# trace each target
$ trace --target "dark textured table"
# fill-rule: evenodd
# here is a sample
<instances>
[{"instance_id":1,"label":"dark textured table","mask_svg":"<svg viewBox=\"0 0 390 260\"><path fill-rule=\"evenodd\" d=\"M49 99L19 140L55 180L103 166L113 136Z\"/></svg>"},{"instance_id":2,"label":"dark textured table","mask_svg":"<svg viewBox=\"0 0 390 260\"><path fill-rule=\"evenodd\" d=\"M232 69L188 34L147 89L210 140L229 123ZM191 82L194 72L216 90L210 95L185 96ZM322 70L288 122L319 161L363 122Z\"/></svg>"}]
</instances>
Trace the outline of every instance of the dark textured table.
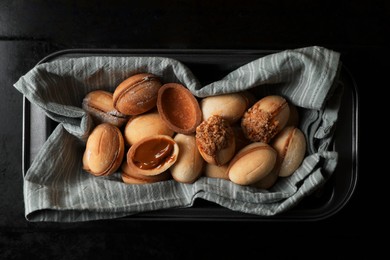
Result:
<instances>
[{"instance_id":1,"label":"dark textured table","mask_svg":"<svg viewBox=\"0 0 390 260\"><path fill-rule=\"evenodd\" d=\"M379 230L384 215L376 206L386 197L379 187L383 175L381 154L376 152L375 144L382 141L373 138L379 133L380 122L374 122L371 118L372 112L382 114L385 105L375 93L384 88L383 78L388 72L383 62L387 57L385 36L389 34L389 5L387 1L365 1L358 3L345 3L338 1L325 1L314 3L310 1L252 1L248 3L240 2L212 1L206 4L195 1L171 1L168 7L161 1L142 1L130 3L123 1L97 2L91 5L85 1L7 1L0 2L0 162L0 259L23 259L27 256L37 259L77 259L82 257L100 259L112 256L120 259L128 257L183 258L207 258L217 255L230 259L249 254L261 257L283 258L288 256L304 258L314 251L322 257L343 259L356 253L372 255L379 253L372 231ZM320 45L342 53L342 62L347 65L355 79L358 87L360 109L359 122L359 151L358 184L352 197L340 212L324 220L309 222L161 221L118 221L112 220L70 224L52 223L30 223L25 220L22 184L22 150L23 96L13 88L13 84L42 58L56 51L73 48L185 49L258 49L283 49L309 46ZM367 246L365 241L371 241L374 247ZM373 155L374 161L365 159Z\"/></svg>"}]
</instances>

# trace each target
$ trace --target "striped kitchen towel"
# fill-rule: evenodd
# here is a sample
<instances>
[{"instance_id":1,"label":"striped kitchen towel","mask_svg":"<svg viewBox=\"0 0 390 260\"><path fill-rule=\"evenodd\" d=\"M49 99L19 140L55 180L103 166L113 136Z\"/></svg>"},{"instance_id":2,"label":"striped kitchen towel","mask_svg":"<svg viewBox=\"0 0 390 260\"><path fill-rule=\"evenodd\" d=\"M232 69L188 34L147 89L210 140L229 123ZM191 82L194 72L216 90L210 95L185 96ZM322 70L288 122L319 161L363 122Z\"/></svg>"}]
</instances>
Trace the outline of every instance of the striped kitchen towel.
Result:
<instances>
[{"instance_id":1,"label":"striped kitchen towel","mask_svg":"<svg viewBox=\"0 0 390 260\"><path fill-rule=\"evenodd\" d=\"M286 50L267 55L236 68L221 79L204 86L200 82L185 64L175 59L162 57L138 57L94 56L57 59L37 65L17 81L13 86L19 91L32 103L43 109L48 117L58 123L40 150L24 176L23 183L26 220L33 221L73 222L117 218L142 212L173 208L191 207L198 197L218 204L231 210L265 216L276 215L293 207L309 194L325 183L334 171L338 161L338 152L332 150L330 146L337 118L342 88L337 79L341 63L339 53L319 46L311 46L303 48ZM237 185L227 180L203 177L192 184L185 184L170 180L153 184L133 185L122 183L119 172L107 177L96 177L82 171L82 157L85 147L85 142L93 126L91 118L81 107L82 100L89 91L101 89L113 92L117 85L126 78L133 74L146 71L158 75L165 82L180 82L199 98L218 94L241 91L250 89L260 96L270 94L280 94L301 110L301 128L305 133L308 143L308 154L301 166L292 176L280 179L270 190L262 190L251 187Z\"/></svg>"}]
</instances>

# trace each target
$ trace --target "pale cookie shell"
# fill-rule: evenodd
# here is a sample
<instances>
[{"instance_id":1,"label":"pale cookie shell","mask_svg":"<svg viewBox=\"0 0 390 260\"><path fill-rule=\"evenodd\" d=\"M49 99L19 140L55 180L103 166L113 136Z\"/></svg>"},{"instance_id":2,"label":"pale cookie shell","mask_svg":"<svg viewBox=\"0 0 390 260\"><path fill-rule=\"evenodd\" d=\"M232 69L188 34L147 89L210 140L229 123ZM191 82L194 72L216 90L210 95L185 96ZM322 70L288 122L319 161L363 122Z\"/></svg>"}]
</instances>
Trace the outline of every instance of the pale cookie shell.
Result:
<instances>
[{"instance_id":1,"label":"pale cookie shell","mask_svg":"<svg viewBox=\"0 0 390 260\"><path fill-rule=\"evenodd\" d=\"M172 137L174 135L174 131L170 129L162 119L156 109L152 112L149 112L139 115L133 117L127 122L124 130L124 134L125 140L128 145L132 145L144 138L155 135L167 135Z\"/></svg>"},{"instance_id":2,"label":"pale cookie shell","mask_svg":"<svg viewBox=\"0 0 390 260\"><path fill-rule=\"evenodd\" d=\"M136 115L141 114L151 109L156 106L157 101L158 91L162 85L159 78L155 75L148 73L142 73L131 76L120 83L116 88L113 94L113 104L116 109L120 112L126 115Z\"/></svg>"},{"instance_id":3,"label":"pale cookie shell","mask_svg":"<svg viewBox=\"0 0 390 260\"><path fill-rule=\"evenodd\" d=\"M110 175L116 171L120 166L122 162L124 155L124 139L121 132L117 127L107 123L103 123L95 127L89 136L87 140L85 151L83 157L83 169L96 176Z\"/></svg>"},{"instance_id":4,"label":"pale cookie shell","mask_svg":"<svg viewBox=\"0 0 390 260\"><path fill-rule=\"evenodd\" d=\"M196 143L196 139L194 135L186 135L178 133L174 138L179 147L180 152L178 156L177 160L170 168L171 174L174 179L179 182L186 183L192 183L196 181L200 177L204 163L204 161L197 148Z\"/></svg>"},{"instance_id":5,"label":"pale cookie shell","mask_svg":"<svg viewBox=\"0 0 390 260\"><path fill-rule=\"evenodd\" d=\"M271 144L278 153L279 176L284 177L289 176L295 172L301 164L305 156L306 150L306 141L305 137L303 133L300 129L296 127L291 126L283 129L274 139Z\"/></svg>"},{"instance_id":6,"label":"pale cookie shell","mask_svg":"<svg viewBox=\"0 0 390 260\"><path fill-rule=\"evenodd\" d=\"M250 185L255 183L261 180L271 172L275 166L277 155L276 151L269 145L264 143L256 142L248 145L239 151L231 161L228 168L228 173L229 179L233 182L237 184L244 185Z\"/></svg>"},{"instance_id":7,"label":"pale cookie shell","mask_svg":"<svg viewBox=\"0 0 390 260\"><path fill-rule=\"evenodd\" d=\"M228 93L230 94L225 94L213 96L205 97L200 101L200 105L203 117L203 120L207 120L210 116L214 115L218 115L222 117L226 120L231 124L236 122L241 119L242 116L249 107L249 101L245 94L239 93Z\"/></svg>"}]
</instances>

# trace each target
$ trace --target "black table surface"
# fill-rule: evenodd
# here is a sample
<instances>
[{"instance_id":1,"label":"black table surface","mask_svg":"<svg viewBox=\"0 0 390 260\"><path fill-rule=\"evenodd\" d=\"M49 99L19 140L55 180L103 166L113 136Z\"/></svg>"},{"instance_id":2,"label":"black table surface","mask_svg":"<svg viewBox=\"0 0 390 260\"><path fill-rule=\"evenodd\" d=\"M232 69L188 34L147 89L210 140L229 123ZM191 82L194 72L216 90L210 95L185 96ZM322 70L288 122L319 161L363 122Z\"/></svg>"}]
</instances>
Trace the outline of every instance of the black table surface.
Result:
<instances>
[{"instance_id":1,"label":"black table surface","mask_svg":"<svg viewBox=\"0 0 390 260\"><path fill-rule=\"evenodd\" d=\"M383 63L388 58L386 37L389 33L389 1L362 1L358 2L328 1L215 1L168 1L123 1L7 1L0 1L0 114L0 259L23 259L27 256L37 259L70 259L87 258L102 259L111 256L118 258L136 257L173 258L209 258L216 256L230 259L248 255L277 258L310 256L313 252L322 258L344 259L359 254L373 257L381 248L376 235L383 233L385 225L381 204L386 197L386 186L382 189L386 172L385 161L374 145L384 143L386 139L383 121L387 119L384 95L378 94L390 85L383 82L389 66ZM23 97L12 85L46 55L60 50L77 48L142 49L175 49L256 50L279 50L318 45L338 51L342 54L342 62L347 65L356 81L359 97L359 160L358 183L352 197L339 213L323 220L303 222L260 222L206 221L202 222L184 221L96 221L85 223L33 223L26 221L24 215L22 171L22 149ZM379 121L372 118L379 115Z\"/></svg>"}]
</instances>

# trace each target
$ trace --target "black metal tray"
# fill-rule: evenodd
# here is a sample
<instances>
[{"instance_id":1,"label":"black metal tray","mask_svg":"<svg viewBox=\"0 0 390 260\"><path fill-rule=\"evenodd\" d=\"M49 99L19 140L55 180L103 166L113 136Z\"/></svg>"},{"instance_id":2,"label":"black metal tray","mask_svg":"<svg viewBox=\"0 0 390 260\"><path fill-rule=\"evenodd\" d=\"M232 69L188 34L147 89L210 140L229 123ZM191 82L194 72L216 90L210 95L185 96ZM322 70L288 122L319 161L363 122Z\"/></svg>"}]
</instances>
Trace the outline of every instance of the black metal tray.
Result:
<instances>
[{"instance_id":1,"label":"black metal tray","mask_svg":"<svg viewBox=\"0 0 390 260\"><path fill-rule=\"evenodd\" d=\"M310 195L304 198L298 205L286 212L270 217L266 217L238 212L227 209L208 201L197 199L192 207L180 209L169 209L142 213L126 217L120 220L216 220L220 221L227 220L264 221L307 221L320 220L331 216L341 210L349 200L353 193L357 183L358 171L358 98L357 87L353 77L343 64L340 78L345 87L342 103L339 114L339 121L336 129L334 141L334 149L339 152L339 163L331 178L320 188ZM58 59L74 57L81 57L98 55L121 56L158 56L174 58L187 65L203 85L218 80L240 66L278 50L175 50L165 49L161 50L117 49L70 49L57 52L43 58L38 64ZM23 154L22 169L24 175L37 153L56 126L55 122L48 118L42 110L24 98L23 135Z\"/></svg>"}]
</instances>

